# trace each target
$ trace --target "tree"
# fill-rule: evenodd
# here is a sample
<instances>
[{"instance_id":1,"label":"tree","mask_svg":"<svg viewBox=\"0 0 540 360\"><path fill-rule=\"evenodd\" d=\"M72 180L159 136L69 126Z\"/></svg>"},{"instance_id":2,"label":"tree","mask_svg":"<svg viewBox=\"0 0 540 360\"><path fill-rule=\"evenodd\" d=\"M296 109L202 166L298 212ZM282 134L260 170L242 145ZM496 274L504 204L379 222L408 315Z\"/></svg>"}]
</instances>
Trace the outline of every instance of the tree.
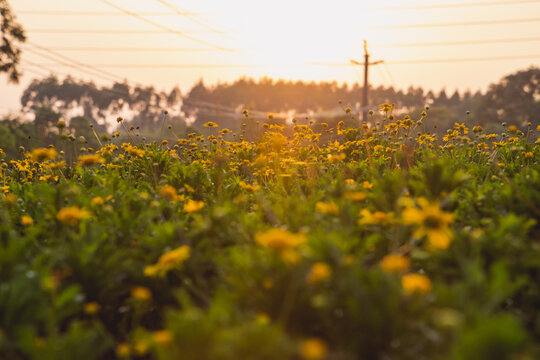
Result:
<instances>
[{"instance_id":1,"label":"tree","mask_svg":"<svg viewBox=\"0 0 540 360\"><path fill-rule=\"evenodd\" d=\"M490 122L504 122L525 127L529 121L535 125L540 123L540 68L532 67L528 69L509 75L502 79L499 83L490 85L488 91L479 103L475 111L481 124L486 124Z\"/></svg>"},{"instance_id":2,"label":"tree","mask_svg":"<svg viewBox=\"0 0 540 360\"><path fill-rule=\"evenodd\" d=\"M19 65L21 54L21 50L17 43L22 43L26 41L26 37L22 26L16 23L7 0L0 0L0 31L1 35L0 50L0 73L7 73L9 81L17 84L20 78Z\"/></svg>"}]
</instances>

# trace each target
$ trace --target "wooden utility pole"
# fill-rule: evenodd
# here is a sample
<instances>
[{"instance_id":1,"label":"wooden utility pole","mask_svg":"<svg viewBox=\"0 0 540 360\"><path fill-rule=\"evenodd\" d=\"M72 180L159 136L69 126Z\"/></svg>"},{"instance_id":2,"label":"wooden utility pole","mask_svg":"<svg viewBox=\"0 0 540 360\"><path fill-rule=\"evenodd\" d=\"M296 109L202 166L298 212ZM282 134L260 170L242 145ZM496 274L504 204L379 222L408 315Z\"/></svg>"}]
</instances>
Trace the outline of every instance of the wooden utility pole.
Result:
<instances>
[{"instance_id":1,"label":"wooden utility pole","mask_svg":"<svg viewBox=\"0 0 540 360\"><path fill-rule=\"evenodd\" d=\"M368 112L368 92L369 86L368 82L369 68L370 65L375 65L379 64L383 62L382 60L371 62L369 60L370 56L367 49L367 42L368 41L364 40L364 63L352 59L350 60L351 64L356 65L364 65L364 81L362 101L361 105L362 109L362 118L363 122L367 122Z\"/></svg>"}]
</instances>

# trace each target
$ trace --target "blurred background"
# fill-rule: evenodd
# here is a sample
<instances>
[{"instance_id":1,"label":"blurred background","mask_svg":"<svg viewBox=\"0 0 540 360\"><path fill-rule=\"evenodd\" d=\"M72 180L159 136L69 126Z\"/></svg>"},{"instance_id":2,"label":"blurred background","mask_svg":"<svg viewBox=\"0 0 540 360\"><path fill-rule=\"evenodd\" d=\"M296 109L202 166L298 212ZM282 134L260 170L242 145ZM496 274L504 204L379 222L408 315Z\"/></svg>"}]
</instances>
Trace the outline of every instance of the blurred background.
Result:
<instances>
[{"instance_id":1,"label":"blurred background","mask_svg":"<svg viewBox=\"0 0 540 360\"><path fill-rule=\"evenodd\" d=\"M21 49L18 83L10 82L5 74L0 79L0 113L5 121L15 121L20 124L46 116L46 125L57 119L79 118L78 127L89 122L102 126L102 131L114 131L119 114L150 136L159 123L162 110L168 110L179 135L207 121L225 122L228 127L237 127L243 108L248 108L253 118L264 119L269 111L287 123L293 117L330 120L342 116L344 107L350 107L360 120L362 112L383 102L394 103L396 113L418 114L428 104L441 127L469 119L494 128L504 121L523 127L540 123L540 77L537 65L540 59L540 0L488 1L484 0L350 1L341 0L325 2L275 0L271 2L201 0L197 1L161 0L104 0L72 1L2 0L2 6L10 6L16 22L24 29L26 41L18 44ZM366 49L369 54L369 98L363 102Z\"/></svg>"}]
</instances>

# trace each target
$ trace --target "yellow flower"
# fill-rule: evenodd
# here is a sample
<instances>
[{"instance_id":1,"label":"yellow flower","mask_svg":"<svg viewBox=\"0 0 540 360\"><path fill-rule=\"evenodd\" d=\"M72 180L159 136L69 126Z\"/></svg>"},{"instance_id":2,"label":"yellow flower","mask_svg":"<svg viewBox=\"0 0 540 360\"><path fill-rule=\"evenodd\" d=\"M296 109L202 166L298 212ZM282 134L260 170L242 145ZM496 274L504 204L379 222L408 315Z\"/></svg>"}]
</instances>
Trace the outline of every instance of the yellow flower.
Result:
<instances>
[{"instance_id":1,"label":"yellow flower","mask_svg":"<svg viewBox=\"0 0 540 360\"><path fill-rule=\"evenodd\" d=\"M168 330L160 330L152 333L152 337L153 341L157 343L162 345L166 345L171 343L173 339L173 334Z\"/></svg>"},{"instance_id":2,"label":"yellow flower","mask_svg":"<svg viewBox=\"0 0 540 360\"><path fill-rule=\"evenodd\" d=\"M324 214L331 214L335 215L339 214L339 207L333 202L327 202L329 203L321 202L317 202L316 205L316 211L321 213Z\"/></svg>"},{"instance_id":3,"label":"yellow flower","mask_svg":"<svg viewBox=\"0 0 540 360\"><path fill-rule=\"evenodd\" d=\"M447 249L452 238L452 232L449 226L453 221L453 214L441 210L438 202L431 204L424 198L419 198L418 201L420 208L413 207L407 208L403 211L403 222L407 225L412 225L416 227L413 235L418 238L426 236L431 247L437 249Z\"/></svg>"},{"instance_id":4,"label":"yellow flower","mask_svg":"<svg viewBox=\"0 0 540 360\"><path fill-rule=\"evenodd\" d=\"M91 302L84 304L83 310L85 314L90 315L96 314L99 310L100 309L100 305L96 302Z\"/></svg>"},{"instance_id":5,"label":"yellow flower","mask_svg":"<svg viewBox=\"0 0 540 360\"><path fill-rule=\"evenodd\" d=\"M21 218L21 224L24 226L28 226L32 225L34 221L33 220L31 217L24 215Z\"/></svg>"},{"instance_id":6,"label":"yellow flower","mask_svg":"<svg viewBox=\"0 0 540 360\"><path fill-rule=\"evenodd\" d=\"M533 158L533 153L531 152L526 152L524 155L524 156L526 159L529 158Z\"/></svg>"},{"instance_id":7,"label":"yellow flower","mask_svg":"<svg viewBox=\"0 0 540 360\"><path fill-rule=\"evenodd\" d=\"M473 132L478 133L478 132L482 132L483 130L484 129L480 126L474 126L473 128Z\"/></svg>"},{"instance_id":8,"label":"yellow flower","mask_svg":"<svg viewBox=\"0 0 540 360\"><path fill-rule=\"evenodd\" d=\"M205 205L203 201L196 201L189 199L186 204L184 204L183 210L188 213L190 213L198 211L202 209Z\"/></svg>"},{"instance_id":9,"label":"yellow flower","mask_svg":"<svg viewBox=\"0 0 540 360\"><path fill-rule=\"evenodd\" d=\"M238 182L239 186L246 190L255 191L259 190L260 188L261 187L257 184L253 184L255 185L248 184L243 181Z\"/></svg>"},{"instance_id":10,"label":"yellow flower","mask_svg":"<svg viewBox=\"0 0 540 360\"><path fill-rule=\"evenodd\" d=\"M410 259L402 255L396 254L389 254L382 259L380 263L381 269L386 272L397 272L397 273L406 271L410 265Z\"/></svg>"},{"instance_id":11,"label":"yellow flower","mask_svg":"<svg viewBox=\"0 0 540 360\"><path fill-rule=\"evenodd\" d=\"M278 252L282 252L287 250L294 249L300 246L305 243L306 239L306 235L301 233L295 234L288 232L290 231L279 229L271 229L266 232L262 233L258 233L255 238L257 243L265 247L273 250Z\"/></svg>"},{"instance_id":12,"label":"yellow flower","mask_svg":"<svg viewBox=\"0 0 540 360\"><path fill-rule=\"evenodd\" d=\"M160 196L172 202L176 202L178 199L178 194L176 188L170 185L164 185L161 189L159 193Z\"/></svg>"},{"instance_id":13,"label":"yellow flower","mask_svg":"<svg viewBox=\"0 0 540 360\"><path fill-rule=\"evenodd\" d=\"M71 226L76 226L79 222L81 220L89 218L92 215L87 210L81 209L75 205L71 207L66 207L61 209L57 214L57 219L64 224Z\"/></svg>"},{"instance_id":14,"label":"yellow flower","mask_svg":"<svg viewBox=\"0 0 540 360\"><path fill-rule=\"evenodd\" d=\"M258 324L263 325L269 324L271 320L269 316L267 314L263 313L258 313L256 316L255 320Z\"/></svg>"},{"instance_id":15,"label":"yellow flower","mask_svg":"<svg viewBox=\"0 0 540 360\"><path fill-rule=\"evenodd\" d=\"M148 353L149 349L149 345L147 340L145 339L138 339L134 341L133 349L136 355L141 356L142 356Z\"/></svg>"},{"instance_id":16,"label":"yellow flower","mask_svg":"<svg viewBox=\"0 0 540 360\"><path fill-rule=\"evenodd\" d=\"M455 129L462 132L463 134L467 134L469 133L469 129L466 127L464 123L463 124L455 123Z\"/></svg>"},{"instance_id":17,"label":"yellow flower","mask_svg":"<svg viewBox=\"0 0 540 360\"><path fill-rule=\"evenodd\" d=\"M98 196L96 197L95 197L91 200L91 204L92 206L96 206L103 205L105 201L102 197Z\"/></svg>"},{"instance_id":18,"label":"yellow flower","mask_svg":"<svg viewBox=\"0 0 540 360\"><path fill-rule=\"evenodd\" d=\"M102 163L105 161L104 160L100 155L96 154L89 154L87 155L83 155L78 157L78 165L80 166L87 167L92 166L98 163Z\"/></svg>"},{"instance_id":19,"label":"yellow flower","mask_svg":"<svg viewBox=\"0 0 540 360\"><path fill-rule=\"evenodd\" d=\"M307 280L310 284L314 284L319 283L327 279L331 276L332 271L330 266L323 262L316 262L311 268L307 276Z\"/></svg>"},{"instance_id":20,"label":"yellow flower","mask_svg":"<svg viewBox=\"0 0 540 360\"><path fill-rule=\"evenodd\" d=\"M366 181L365 180L362 184L363 188L366 189L372 189L373 187L373 186L370 182Z\"/></svg>"},{"instance_id":21,"label":"yellow flower","mask_svg":"<svg viewBox=\"0 0 540 360\"><path fill-rule=\"evenodd\" d=\"M53 160L58 155L57 151L53 148L40 148L36 149L33 149L31 155L32 160L36 161L40 161Z\"/></svg>"},{"instance_id":22,"label":"yellow flower","mask_svg":"<svg viewBox=\"0 0 540 360\"><path fill-rule=\"evenodd\" d=\"M218 127L218 125L216 123L212 122L208 122L203 125L205 127L210 127L210 128L214 127Z\"/></svg>"},{"instance_id":23,"label":"yellow flower","mask_svg":"<svg viewBox=\"0 0 540 360\"><path fill-rule=\"evenodd\" d=\"M415 293L422 294L427 293L431 291L432 285L430 280L427 276L420 274L407 274L402 277L401 282L403 288L406 292L411 293Z\"/></svg>"},{"instance_id":24,"label":"yellow flower","mask_svg":"<svg viewBox=\"0 0 540 360\"><path fill-rule=\"evenodd\" d=\"M328 352L328 348L325 342L320 339L316 338L312 338L303 341L300 346L300 354L303 359L310 360L316 360L324 358Z\"/></svg>"},{"instance_id":25,"label":"yellow flower","mask_svg":"<svg viewBox=\"0 0 540 360\"><path fill-rule=\"evenodd\" d=\"M180 269L183 264L190 256L190 247L186 245L183 245L160 256L157 263L153 265L146 266L143 273L147 276L152 277L156 276L160 277L165 276L168 271L175 269Z\"/></svg>"},{"instance_id":26,"label":"yellow flower","mask_svg":"<svg viewBox=\"0 0 540 360\"><path fill-rule=\"evenodd\" d=\"M367 196L365 193L361 192L345 192L344 195L345 198L350 200L359 202L360 201L364 200Z\"/></svg>"},{"instance_id":27,"label":"yellow flower","mask_svg":"<svg viewBox=\"0 0 540 360\"><path fill-rule=\"evenodd\" d=\"M130 356L131 352L131 347L129 343L125 342L118 344L115 351L117 356L120 358L125 358Z\"/></svg>"},{"instance_id":28,"label":"yellow flower","mask_svg":"<svg viewBox=\"0 0 540 360\"><path fill-rule=\"evenodd\" d=\"M152 295L151 291L147 288L142 286L136 286L131 289L131 296L136 299L145 301L151 299Z\"/></svg>"},{"instance_id":29,"label":"yellow flower","mask_svg":"<svg viewBox=\"0 0 540 360\"><path fill-rule=\"evenodd\" d=\"M340 153L335 155L331 154L328 154L327 156L327 160L330 162L336 162L344 160L346 158L346 154L344 153Z\"/></svg>"},{"instance_id":30,"label":"yellow flower","mask_svg":"<svg viewBox=\"0 0 540 360\"><path fill-rule=\"evenodd\" d=\"M378 105L379 109L379 111L384 112L388 112L393 110L393 104L383 103Z\"/></svg>"},{"instance_id":31,"label":"yellow flower","mask_svg":"<svg viewBox=\"0 0 540 360\"><path fill-rule=\"evenodd\" d=\"M362 209L359 214L363 217L359 220L359 224L366 225L389 225L395 221L394 215L392 212L386 213L380 211L376 211L373 213L366 209Z\"/></svg>"}]
</instances>

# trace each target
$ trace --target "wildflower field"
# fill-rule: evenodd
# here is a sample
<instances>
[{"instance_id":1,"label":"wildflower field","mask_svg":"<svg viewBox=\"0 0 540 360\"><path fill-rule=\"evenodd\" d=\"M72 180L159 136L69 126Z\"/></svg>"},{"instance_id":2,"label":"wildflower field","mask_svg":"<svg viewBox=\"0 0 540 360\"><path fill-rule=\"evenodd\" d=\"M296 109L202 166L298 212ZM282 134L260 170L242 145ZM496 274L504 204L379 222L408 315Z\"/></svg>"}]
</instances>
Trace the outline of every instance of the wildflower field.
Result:
<instances>
[{"instance_id":1,"label":"wildflower field","mask_svg":"<svg viewBox=\"0 0 540 360\"><path fill-rule=\"evenodd\" d=\"M340 359L539 359L540 351L540 125L504 126L502 133L489 133L466 118L438 138L426 128L429 110L415 118L392 115L392 105L382 104L373 121L346 128L341 121L334 126L303 119L277 126L271 114L267 121L255 122L245 110L241 119L243 131L233 132L215 123L206 123L205 134L192 134L174 141L147 142L118 120L119 130L111 139L95 134L102 147L93 149L63 134L65 123L58 123L58 134L64 146L20 150L18 158L1 152L0 194L0 359L180 359L187 360ZM255 138L246 129L256 127L260 130ZM162 131L168 133L165 116Z\"/></svg>"}]
</instances>

